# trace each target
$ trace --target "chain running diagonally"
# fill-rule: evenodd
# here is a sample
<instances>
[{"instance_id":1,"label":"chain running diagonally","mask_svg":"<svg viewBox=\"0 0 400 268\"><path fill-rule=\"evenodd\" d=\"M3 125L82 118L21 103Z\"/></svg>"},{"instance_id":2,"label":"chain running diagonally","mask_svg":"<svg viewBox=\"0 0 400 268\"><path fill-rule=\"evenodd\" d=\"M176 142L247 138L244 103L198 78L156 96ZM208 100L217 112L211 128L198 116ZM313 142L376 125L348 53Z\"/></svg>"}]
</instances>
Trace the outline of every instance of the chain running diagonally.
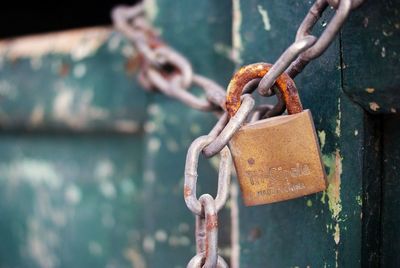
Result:
<instances>
[{"instance_id":1,"label":"chain running diagonally","mask_svg":"<svg viewBox=\"0 0 400 268\"><path fill-rule=\"evenodd\" d=\"M285 104L281 97L277 94L278 102L275 106L265 105L255 106L255 102L250 94L256 89L261 96L269 96L278 93L274 85L276 80L285 72L292 78L298 75L310 61L320 56L330 45L346 20L351 10L361 5L364 0L315 0L298 29L294 42L286 49L263 77L249 82L244 87L241 99L242 104L236 114L230 118L227 112L226 91L222 87L212 80L194 72L190 63L185 57L163 42L156 31L146 19L142 2L132 7L120 6L113 9L112 16L114 27L130 40L137 51L140 61L139 82L147 91L158 91L185 104L194 109L213 112L220 119L208 135L197 138L190 146L187 155L185 169L184 197L187 207L196 215L196 254L188 263L187 268L201 268L228 267L227 263L218 254L218 211L223 208L228 198L232 163L230 151L227 145L232 137L243 124L264 118L281 114L285 108ZM208 158L219 153L221 157L219 169L217 195L214 199L210 194L204 194L197 198L196 192L198 160L201 152ZM312 28L319 20L322 14L329 7L333 7L336 11L319 38L311 34ZM204 97L199 97L188 90L194 86L200 88L204 93Z\"/></svg>"}]
</instances>

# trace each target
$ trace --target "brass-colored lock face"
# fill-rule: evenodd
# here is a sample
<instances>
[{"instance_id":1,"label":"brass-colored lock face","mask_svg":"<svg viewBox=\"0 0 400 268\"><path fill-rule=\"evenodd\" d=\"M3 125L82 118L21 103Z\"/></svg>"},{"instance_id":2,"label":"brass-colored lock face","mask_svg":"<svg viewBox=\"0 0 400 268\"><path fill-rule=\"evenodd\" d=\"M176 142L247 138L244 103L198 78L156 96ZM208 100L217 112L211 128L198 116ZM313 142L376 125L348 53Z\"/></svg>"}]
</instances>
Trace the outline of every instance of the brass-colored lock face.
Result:
<instances>
[{"instance_id":1,"label":"brass-colored lock face","mask_svg":"<svg viewBox=\"0 0 400 268\"><path fill-rule=\"evenodd\" d=\"M243 126L233 137L230 144L232 154L245 205L249 206L272 203L304 196L325 190L327 186L325 170L321 159L320 150L311 113L308 109L299 113L274 117L262 120Z\"/></svg>"}]
</instances>

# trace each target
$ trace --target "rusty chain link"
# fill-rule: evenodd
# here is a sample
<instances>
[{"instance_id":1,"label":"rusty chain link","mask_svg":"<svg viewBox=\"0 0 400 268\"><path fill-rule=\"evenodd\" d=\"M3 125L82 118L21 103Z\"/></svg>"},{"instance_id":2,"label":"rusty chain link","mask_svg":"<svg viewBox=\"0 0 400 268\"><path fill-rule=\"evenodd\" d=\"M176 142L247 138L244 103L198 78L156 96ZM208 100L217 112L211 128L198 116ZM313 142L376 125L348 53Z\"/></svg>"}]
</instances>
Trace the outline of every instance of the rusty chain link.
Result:
<instances>
[{"instance_id":1,"label":"rusty chain link","mask_svg":"<svg viewBox=\"0 0 400 268\"><path fill-rule=\"evenodd\" d=\"M281 55L268 71L261 77L247 82L243 87L240 106L235 114L231 118L227 112L232 109L226 101L226 93L224 89L212 80L193 72L190 62L182 55L167 45L160 39L158 34L145 18L143 4L138 4L132 7L120 6L113 9L112 16L114 27L124 34L133 44L139 55L141 67L138 76L138 80L145 89L151 91L158 91L183 103L197 110L217 112L219 120L208 135L197 138L190 146L187 155L185 169L184 197L187 206L196 216L196 254L188 263L187 268L213 268L217 267L224 268L229 266L218 254L218 212L226 203L229 189L232 163L230 151L227 145L234 134L246 122L252 122L283 113L286 107L283 96L276 87L276 81L282 78L282 74L293 78L299 74L310 61L320 56L329 47L347 18L350 11L361 5L364 0L316 0L309 10L297 31L295 40ZM219 153L221 157L219 169L217 195L215 199L208 194L203 194L197 199L196 192L198 160L201 152L208 158ZM337 10L319 38L311 34L313 27L319 20L327 7L332 7ZM267 105L262 105L255 107L255 102L250 94L256 89L261 96L277 95L278 102L275 106ZM203 97L192 94L189 90L192 86L200 88L204 93Z\"/></svg>"}]
</instances>

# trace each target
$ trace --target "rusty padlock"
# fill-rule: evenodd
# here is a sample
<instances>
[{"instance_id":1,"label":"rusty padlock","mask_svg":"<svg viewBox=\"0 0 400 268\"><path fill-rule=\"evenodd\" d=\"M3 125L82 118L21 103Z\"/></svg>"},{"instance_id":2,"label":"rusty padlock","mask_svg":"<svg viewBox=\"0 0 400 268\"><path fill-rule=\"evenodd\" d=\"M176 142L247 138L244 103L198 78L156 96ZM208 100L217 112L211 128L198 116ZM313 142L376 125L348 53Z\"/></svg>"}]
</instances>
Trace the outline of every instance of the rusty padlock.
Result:
<instances>
[{"instance_id":1,"label":"rusty padlock","mask_svg":"<svg viewBox=\"0 0 400 268\"><path fill-rule=\"evenodd\" d=\"M325 190L327 186L326 175L322 161L320 150L311 113L308 109L303 111L297 90L293 81L287 74L283 74L277 79L276 84L286 104L288 115L283 115L261 120L242 126L230 141L230 146L245 205L249 206L272 203L285 200L293 199ZM226 106L230 116L234 115L240 106L240 98L244 85L253 79L263 77L272 65L264 63L258 63L244 67L235 74L228 87Z\"/></svg>"}]
</instances>

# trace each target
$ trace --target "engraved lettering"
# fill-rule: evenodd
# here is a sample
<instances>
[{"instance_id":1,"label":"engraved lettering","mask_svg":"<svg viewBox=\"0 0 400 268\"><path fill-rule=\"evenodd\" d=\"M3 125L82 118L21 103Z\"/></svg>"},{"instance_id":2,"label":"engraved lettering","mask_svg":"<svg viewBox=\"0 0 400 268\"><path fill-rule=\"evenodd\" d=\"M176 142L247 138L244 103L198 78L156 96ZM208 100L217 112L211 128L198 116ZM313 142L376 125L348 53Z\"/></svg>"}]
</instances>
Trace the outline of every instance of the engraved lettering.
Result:
<instances>
[{"instance_id":1,"label":"engraved lettering","mask_svg":"<svg viewBox=\"0 0 400 268\"><path fill-rule=\"evenodd\" d=\"M295 166L286 169L281 166L275 167L267 167L261 170L247 170L244 172L246 177L250 180L251 185L267 184L270 180L274 181L283 180L288 180L291 178L296 178L310 175L312 172L308 164L296 163Z\"/></svg>"}]
</instances>

